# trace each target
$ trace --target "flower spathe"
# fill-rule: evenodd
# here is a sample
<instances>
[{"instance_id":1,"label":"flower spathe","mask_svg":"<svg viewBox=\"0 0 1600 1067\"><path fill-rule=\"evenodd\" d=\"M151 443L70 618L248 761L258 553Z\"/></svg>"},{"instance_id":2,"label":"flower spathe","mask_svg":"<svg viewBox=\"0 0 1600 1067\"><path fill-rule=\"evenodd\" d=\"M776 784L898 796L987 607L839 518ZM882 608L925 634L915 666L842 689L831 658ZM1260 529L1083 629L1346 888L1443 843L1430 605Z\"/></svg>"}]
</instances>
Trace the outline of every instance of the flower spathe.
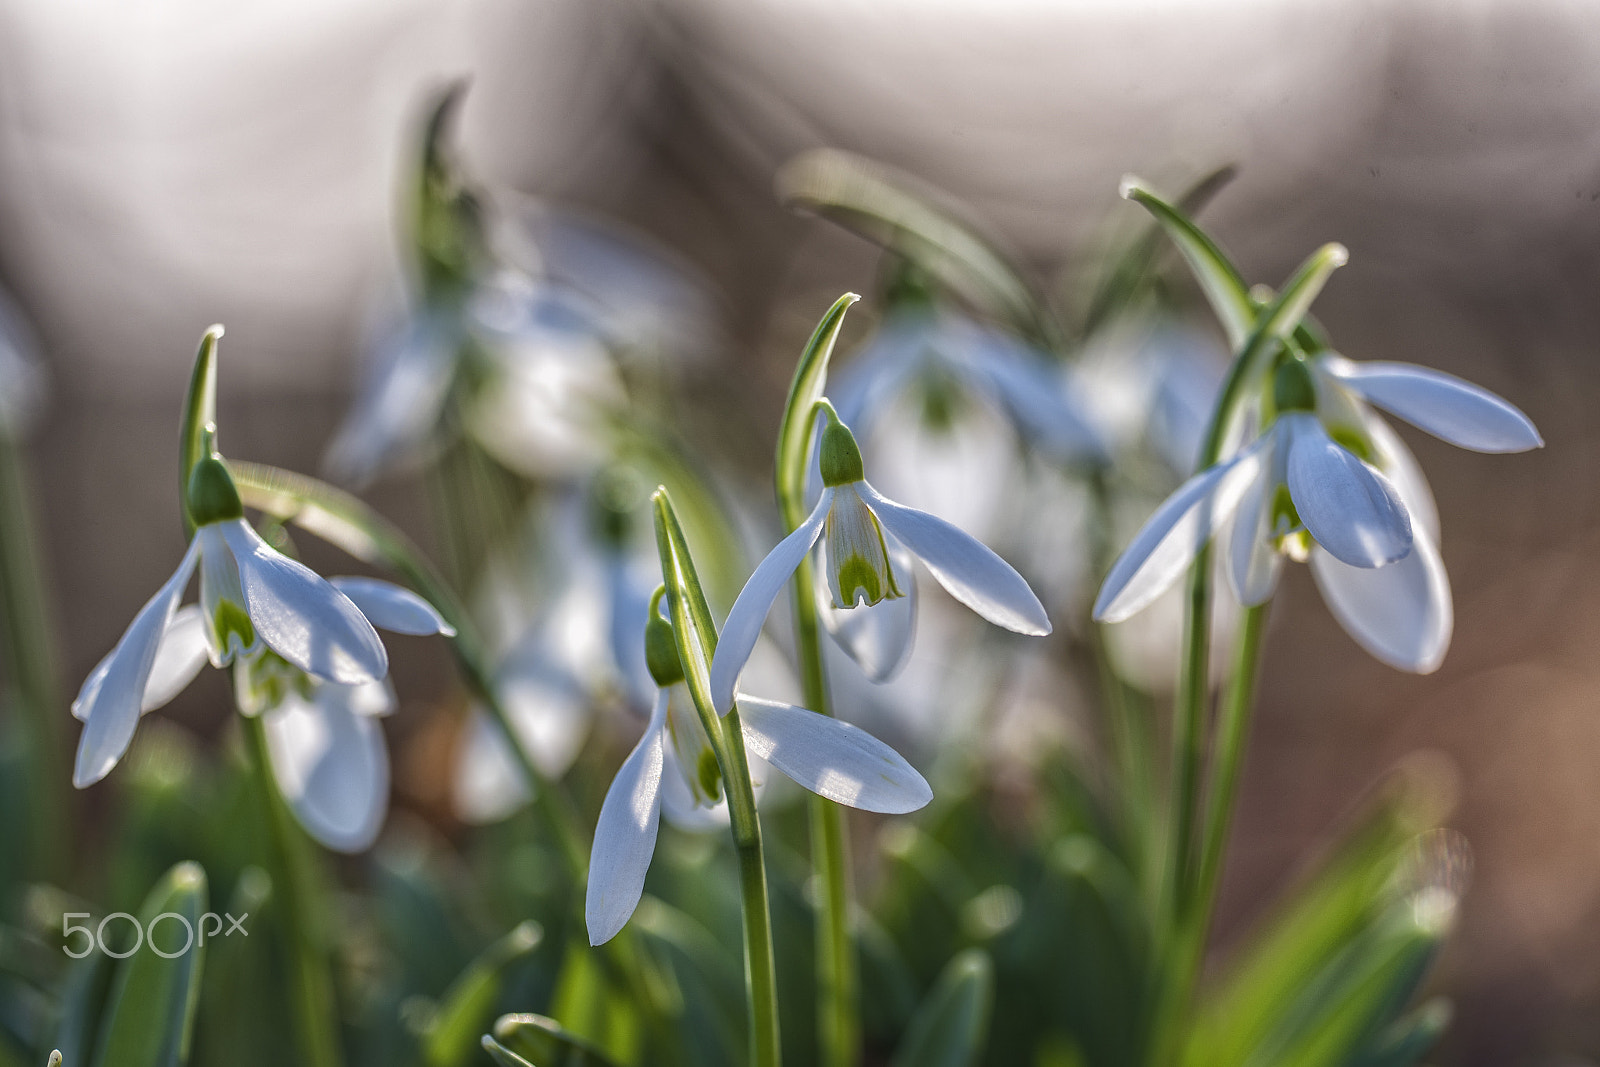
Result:
<instances>
[{"instance_id":1,"label":"flower spathe","mask_svg":"<svg viewBox=\"0 0 1600 1067\"><path fill-rule=\"evenodd\" d=\"M607 793L595 830L586 898L586 921L592 946L607 942L621 930L637 907L654 850L664 804L685 814L717 807L723 794L720 767L674 653L652 657L652 671L659 689L643 736L623 763ZM808 790L845 805L879 813L902 814L923 808L932 798L932 790L922 775L892 748L861 729L807 708L741 695L737 698L746 753L762 760ZM648 625L667 634L663 646L670 652L670 627L656 615Z\"/></svg>"},{"instance_id":2,"label":"flower spathe","mask_svg":"<svg viewBox=\"0 0 1600 1067\"><path fill-rule=\"evenodd\" d=\"M731 609L710 669L711 695L721 713L732 704L735 686L776 598L819 540L823 540L824 579L833 596L832 608L858 613L881 603L892 605L858 627L829 626L829 631L878 680L894 675L909 651L912 619L905 591L912 589L909 558L919 559L954 598L994 624L1026 635L1048 635L1052 628L1045 610L1025 580L992 550L944 520L886 499L865 480L860 455L849 431L827 406L820 461L824 486L812 514L760 562ZM860 642L870 653L861 656L851 642Z\"/></svg>"},{"instance_id":3,"label":"flower spathe","mask_svg":"<svg viewBox=\"0 0 1600 1067\"><path fill-rule=\"evenodd\" d=\"M1284 556L1308 562L1326 603L1346 631L1373 656L1399 669L1428 674L1442 663L1454 627L1451 594L1438 546L1438 518L1432 495L1417 463L1390 427L1367 406L1369 401L1454 444L1484 452L1522 451L1543 445L1530 419L1506 401L1461 379L1407 364L1359 364L1325 353L1279 367L1275 387L1284 410L1258 439L1235 456L1190 478L1157 510L1111 569L1095 605L1095 619L1116 623L1141 610L1183 573L1199 551L1218 531L1227 531L1226 571L1236 596L1246 607L1264 603L1274 592Z\"/></svg>"}]
</instances>

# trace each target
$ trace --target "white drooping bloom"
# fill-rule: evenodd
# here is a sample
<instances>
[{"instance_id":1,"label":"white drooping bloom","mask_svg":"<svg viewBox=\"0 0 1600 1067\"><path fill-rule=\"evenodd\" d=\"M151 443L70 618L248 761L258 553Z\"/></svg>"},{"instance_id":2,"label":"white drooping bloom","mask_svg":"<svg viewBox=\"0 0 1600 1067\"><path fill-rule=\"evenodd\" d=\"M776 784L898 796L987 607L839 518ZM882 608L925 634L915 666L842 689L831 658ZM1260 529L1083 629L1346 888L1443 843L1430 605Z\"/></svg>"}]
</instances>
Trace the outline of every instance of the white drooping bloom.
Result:
<instances>
[{"instance_id":1,"label":"white drooping bloom","mask_svg":"<svg viewBox=\"0 0 1600 1067\"><path fill-rule=\"evenodd\" d=\"M719 711L731 705L736 684L776 598L818 541L822 541L819 585L829 593L829 632L875 681L892 677L903 664L911 646L914 605L912 559L919 559L951 596L994 624L1028 635L1045 635L1053 628L1044 609L1024 579L992 550L944 520L886 499L865 480L860 453L851 434L829 408L821 432L820 461L823 489L812 514L768 554L750 577L729 614L711 669L711 691Z\"/></svg>"},{"instance_id":2,"label":"white drooping bloom","mask_svg":"<svg viewBox=\"0 0 1600 1067\"><path fill-rule=\"evenodd\" d=\"M434 608L412 592L386 582L363 578L325 579L268 546L243 517L236 490L220 461L212 457L198 463L190 489L190 511L198 523L193 540L174 574L141 610L116 646L90 673L71 709L83 724L73 781L80 789L102 779L127 751L141 715L174 699L208 661L218 667L237 664L236 688L242 713L263 714L273 766L284 795L307 829L331 848L357 850L369 844L381 821L388 789L388 759L373 718L394 708L386 680L388 657L373 625L404 634L453 633ZM200 603L178 608L183 593L196 569L200 571Z\"/></svg>"},{"instance_id":3,"label":"white drooping bloom","mask_svg":"<svg viewBox=\"0 0 1600 1067\"><path fill-rule=\"evenodd\" d=\"M686 813L710 810L722 802L723 786L719 764L685 681L670 627L653 606L645 643L658 693L646 730L619 770L603 802L594 837L586 898L586 919L591 945L603 944L619 932L636 909L653 854L663 808ZM776 769L806 789L841 804L873 812L899 815L920 809L932 799L932 790L922 775L890 747L859 728L805 708L739 694L737 699L747 755Z\"/></svg>"},{"instance_id":4,"label":"white drooping bloom","mask_svg":"<svg viewBox=\"0 0 1600 1067\"><path fill-rule=\"evenodd\" d=\"M1428 674L1441 664L1454 626L1450 589L1438 548L1438 515L1429 489L1413 457L1386 423L1366 405L1373 403L1454 444L1484 452L1522 451L1543 445L1531 421L1505 400L1452 376L1405 364L1356 364L1330 353L1279 366L1273 384L1277 416L1258 439L1234 457L1199 473L1181 486L1148 521L1109 573L1095 607L1095 618L1115 623L1141 610L1184 572L1201 546L1225 529L1227 574L1238 601L1248 606L1264 603L1274 592L1283 556L1308 562L1330 610L1351 636L1375 657L1402 670Z\"/></svg>"}]
</instances>

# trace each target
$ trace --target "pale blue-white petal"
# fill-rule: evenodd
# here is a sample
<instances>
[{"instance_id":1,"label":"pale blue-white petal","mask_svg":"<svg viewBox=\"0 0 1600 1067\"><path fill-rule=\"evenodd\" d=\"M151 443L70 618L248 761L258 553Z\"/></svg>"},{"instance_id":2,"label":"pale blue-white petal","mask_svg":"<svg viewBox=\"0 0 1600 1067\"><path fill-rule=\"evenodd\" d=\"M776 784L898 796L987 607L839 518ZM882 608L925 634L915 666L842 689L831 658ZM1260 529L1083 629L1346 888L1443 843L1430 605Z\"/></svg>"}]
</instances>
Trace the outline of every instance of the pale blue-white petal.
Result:
<instances>
[{"instance_id":1,"label":"pale blue-white petal","mask_svg":"<svg viewBox=\"0 0 1600 1067\"><path fill-rule=\"evenodd\" d=\"M1265 456L1262 468L1241 499L1229 531L1228 572L1229 582L1239 602L1246 607L1262 604L1272 596L1281 570L1282 557L1273 541L1272 510L1273 498L1280 482L1275 475L1276 459L1281 450L1274 448L1271 456Z\"/></svg>"},{"instance_id":2,"label":"pale blue-white petal","mask_svg":"<svg viewBox=\"0 0 1600 1067\"><path fill-rule=\"evenodd\" d=\"M73 780L75 786L81 789L102 779L125 753L137 727L147 686L163 635L185 587L192 574L201 548L193 540L173 575L140 610L113 650L87 678L73 706L73 712L84 724L76 757Z\"/></svg>"},{"instance_id":3,"label":"pale blue-white petal","mask_svg":"<svg viewBox=\"0 0 1600 1067\"><path fill-rule=\"evenodd\" d=\"M308 832L329 849L351 853L363 851L375 841L386 813L389 789L389 759L382 730L374 716L359 713L352 704L362 686L348 687L324 682L309 701L293 693L262 717L273 772L285 801Z\"/></svg>"},{"instance_id":4,"label":"pale blue-white petal","mask_svg":"<svg viewBox=\"0 0 1600 1067\"><path fill-rule=\"evenodd\" d=\"M679 830L697 833L726 829L731 821L725 795L717 803L708 806L700 803L690 789L672 745L668 744L664 750L664 764L661 777L660 800L662 817Z\"/></svg>"},{"instance_id":5,"label":"pale blue-white petal","mask_svg":"<svg viewBox=\"0 0 1600 1067\"><path fill-rule=\"evenodd\" d=\"M1409 516L1394 486L1381 474L1331 438L1316 417L1301 411L1281 417L1288 433L1287 482L1295 508L1312 537L1338 559L1355 567L1376 567L1402 558L1411 551L1413 535Z\"/></svg>"},{"instance_id":6,"label":"pale blue-white petal","mask_svg":"<svg viewBox=\"0 0 1600 1067\"><path fill-rule=\"evenodd\" d=\"M305 566L269 547L244 519L219 524L238 565L240 581L250 619L261 639L286 661L322 679L342 684L356 684L375 680L387 674L387 652L372 625L351 600Z\"/></svg>"},{"instance_id":7,"label":"pale blue-white petal","mask_svg":"<svg viewBox=\"0 0 1600 1067\"><path fill-rule=\"evenodd\" d=\"M738 700L746 747L806 789L836 802L859 809L898 815L923 808L932 798L932 790L922 775L888 745L851 724L799 707L739 695Z\"/></svg>"},{"instance_id":8,"label":"pale blue-white petal","mask_svg":"<svg viewBox=\"0 0 1600 1067\"><path fill-rule=\"evenodd\" d=\"M373 625L397 633L418 636L438 634L454 636L455 630L430 602L410 590L390 582L364 577L341 576L328 579L329 584L349 598Z\"/></svg>"},{"instance_id":9,"label":"pale blue-white petal","mask_svg":"<svg viewBox=\"0 0 1600 1067\"><path fill-rule=\"evenodd\" d=\"M1410 555L1394 563L1375 568L1352 567L1335 559L1330 553L1314 547L1309 561L1314 578L1330 611L1356 642L1379 660L1398 669L1421 674L1431 673L1442 663L1452 635L1453 609L1449 580L1438 551L1428 536L1417 536Z\"/></svg>"},{"instance_id":10,"label":"pale blue-white petal","mask_svg":"<svg viewBox=\"0 0 1600 1067\"><path fill-rule=\"evenodd\" d=\"M977 385L992 393L1003 406L1031 446L1058 462L1105 460L1111 447L1089 415L1084 403L1060 366L1027 345L986 328L971 326L958 332L956 339L964 345L965 366Z\"/></svg>"},{"instance_id":11,"label":"pale blue-white petal","mask_svg":"<svg viewBox=\"0 0 1600 1067\"><path fill-rule=\"evenodd\" d=\"M867 436L876 417L926 364L929 352L936 339L937 318L922 311L890 311L874 335L835 373L831 374L828 392L839 418L862 438Z\"/></svg>"},{"instance_id":12,"label":"pale blue-white petal","mask_svg":"<svg viewBox=\"0 0 1600 1067\"><path fill-rule=\"evenodd\" d=\"M392 331L379 344L377 356L352 411L330 447L325 464L334 478L359 486L366 484L389 464L417 447L436 424L448 392L461 339L459 327L438 315L418 315Z\"/></svg>"},{"instance_id":13,"label":"pale blue-white petal","mask_svg":"<svg viewBox=\"0 0 1600 1067\"><path fill-rule=\"evenodd\" d=\"M1455 376L1412 364L1379 361L1358 362L1336 357L1323 357L1326 369L1371 403L1456 446L1484 453L1512 453L1542 447L1543 441L1531 420L1520 410L1496 394Z\"/></svg>"},{"instance_id":14,"label":"pale blue-white petal","mask_svg":"<svg viewBox=\"0 0 1600 1067\"><path fill-rule=\"evenodd\" d=\"M863 480L856 487L888 535L892 535L927 566L930 572L952 596L994 624L1028 635L1046 635L1053 629L1043 606L1021 575L989 548L952 525L932 515L889 501Z\"/></svg>"},{"instance_id":15,"label":"pale blue-white petal","mask_svg":"<svg viewBox=\"0 0 1600 1067\"><path fill-rule=\"evenodd\" d=\"M525 775L509 749L499 727L484 709L474 706L456 750L452 789L452 801L455 812L465 822L478 825L490 824L506 818L529 802L531 794Z\"/></svg>"},{"instance_id":16,"label":"pale blue-white petal","mask_svg":"<svg viewBox=\"0 0 1600 1067\"><path fill-rule=\"evenodd\" d=\"M917 595L913 556L897 539L885 533L885 542L896 585L904 595L871 605L862 604L846 609L835 608L827 580L826 541L819 547L814 586L819 614L829 634L874 683L886 682L898 674L908 660L914 637Z\"/></svg>"},{"instance_id":17,"label":"pale blue-white petal","mask_svg":"<svg viewBox=\"0 0 1600 1067\"><path fill-rule=\"evenodd\" d=\"M1376 452L1376 464L1394 486L1406 508L1414 529L1431 538L1437 546L1440 542L1440 521L1437 505L1426 477L1414 455L1384 419L1369 409L1364 414L1362 425Z\"/></svg>"},{"instance_id":18,"label":"pale blue-white petal","mask_svg":"<svg viewBox=\"0 0 1600 1067\"><path fill-rule=\"evenodd\" d=\"M586 923L591 945L603 944L619 933L638 905L658 834L660 813L660 790L665 749L664 728L667 694L661 693L643 737L620 768L605 797L595 830L586 895Z\"/></svg>"},{"instance_id":19,"label":"pale blue-white petal","mask_svg":"<svg viewBox=\"0 0 1600 1067\"><path fill-rule=\"evenodd\" d=\"M732 704L735 686L746 661L754 647L773 604L820 535L835 493L828 487L822 493L811 515L777 545L757 567L737 597L720 634L710 671L711 696L719 713L724 714Z\"/></svg>"},{"instance_id":20,"label":"pale blue-white petal","mask_svg":"<svg viewBox=\"0 0 1600 1067\"><path fill-rule=\"evenodd\" d=\"M1198 551L1232 515L1243 494L1262 472L1264 450L1275 443L1270 432L1235 458L1194 475L1167 498L1135 536L1107 574L1092 612L1096 620L1113 623L1123 621L1149 605L1186 570Z\"/></svg>"},{"instance_id":21,"label":"pale blue-white petal","mask_svg":"<svg viewBox=\"0 0 1600 1067\"><path fill-rule=\"evenodd\" d=\"M168 623L162 638L147 682L141 710L147 712L160 708L171 700L190 683L208 661L209 650L205 635L205 621L203 612L199 605L188 605L177 610Z\"/></svg>"}]
</instances>

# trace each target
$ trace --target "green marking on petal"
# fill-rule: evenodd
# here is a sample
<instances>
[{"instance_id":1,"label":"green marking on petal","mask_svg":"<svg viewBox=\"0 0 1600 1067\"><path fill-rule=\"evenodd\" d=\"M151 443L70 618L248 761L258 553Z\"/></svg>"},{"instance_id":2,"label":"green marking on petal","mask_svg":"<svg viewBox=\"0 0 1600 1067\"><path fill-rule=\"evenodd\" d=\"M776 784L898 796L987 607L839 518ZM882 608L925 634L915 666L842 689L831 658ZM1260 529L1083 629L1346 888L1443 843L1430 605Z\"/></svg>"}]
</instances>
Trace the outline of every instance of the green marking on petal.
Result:
<instances>
[{"instance_id":1,"label":"green marking on petal","mask_svg":"<svg viewBox=\"0 0 1600 1067\"><path fill-rule=\"evenodd\" d=\"M703 804L715 804L721 798L721 771L713 751L706 747L700 754L696 771L696 777L698 785L697 795L704 797Z\"/></svg>"},{"instance_id":2,"label":"green marking on petal","mask_svg":"<svg viewBox=\"0 0 1600 1067\"><path fill-rule=\"evenodd\" d=\"M246 610L231 600L224 599L219 601L211 620L217 648L225 660L231 659L234 655L254 647L257 639L253 625Z\"/></svg>"},{"instance_id":3,"label":"green marking on petal","mask_svg":"<svg viewBox=\"0 0 1600 1067\"><path fill-rule=\"evenodd\" d=\"M858 555L853 555L838 566L837 585L842 595L839 599L843 603L836 603L836 607L846 608L854 606L857 600L864 597L868 605L875 604L883 599L883 592L878 573L868 561Z\"/></svg>"},{"instance_id":4,"label":"green marking on petal","mask_svg":"<svg viewBox=\"0 0 1600 1067\"><path fill-rule=\"evenodd\" d=\"M1345 424L1325 425L1325 430L1334 441L1368 464L1376 465L1376 453L1369 438L1359 428Z\"/></svg>"}]
</instances>

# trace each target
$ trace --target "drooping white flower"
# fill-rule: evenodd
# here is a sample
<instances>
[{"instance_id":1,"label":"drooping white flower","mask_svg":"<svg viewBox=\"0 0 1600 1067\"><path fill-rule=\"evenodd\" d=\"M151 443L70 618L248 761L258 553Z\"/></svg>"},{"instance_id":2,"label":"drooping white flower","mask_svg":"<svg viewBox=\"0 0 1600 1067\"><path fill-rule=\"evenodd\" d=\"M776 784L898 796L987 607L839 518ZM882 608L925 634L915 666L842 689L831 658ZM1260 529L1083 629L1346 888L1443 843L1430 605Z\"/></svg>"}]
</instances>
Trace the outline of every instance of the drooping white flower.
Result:
<instances>
[{"instance_id":1,"label":"drooping white flower","mask_svg":"<svg viewBox=\"0 0 1600 1067\"><path fill-rule=\"evenodd\" d=\"M1399 669L1426 674L1440 665L1452 634L1453 612L1448 581L1438 550L1438 513L1421 470L1394 432L1361 401L1369 399L1444 439L1481 451L1521 451L1543 444L1529 419L1501 398L1451 376L1400 364L1361 365L1328 355L1284 363L1275 373L1273 388L1277 417L1256 441L1234 457L1190 478L1156 511L1111 570L1095 605L1095 618L1115 623L1141 610L1185 571L1197 552L1217 531L1227 529L1227 573L1238 600L1248 606L1264 603L1275 589L1283 556L1309 562L1326 602L1343 627L1373 656Z\"/></svg>"},{"instance_id":2,"label":"drooping white flower","mask_svg":"<svg viewBox=\"0 0 1600 1067\"><path fill-rule=\"evenodd\" d=\"M357 685L382 679L387 672L387 654L371 623L349 597L303 565L269 547L244 518L236 488L219 458L209 457L197 463L189 487L189 508L198 528L175 573L141 609L114 649L91 671L73 705L73 714L84 723L73 780L81 789L103 778L127 750L149 692L165 692L173 679L164 673L172 663L181 666L193 658L170 662L157 653L193 571L200 568L200 610L197 627L211 662L219 668L265 647L305 673L339 684Z\"/></svg>"},{"instance_id":3,"label":"drooping white flower","mask_svg":"<svg viewBox=\"0 0 1600 1067\"><path fill-rule=\"evenodd\" d=\"M637 907L654 850L664 804L690 810L714 808L723 796L719 763L687 688L671 628L653 603L646 629L646 653L658 692L646 731L619 770L603 802L594 837L586 898L586 919L591 945L605 943L620 931ZM902 814L920 809L932 799L932 791L923 776L892 748L855 726L798 706L740 695L738 700L745 750L807 789L843 805L886 814Z\"/></svg>"},{"instance_id":4,"label":"drooping white flower","mask_svg":"<svg viewBox=\"0 0 1600 1067\"><path fill-rule=\"evenodd\" d=\"M903 663L911 644L913 595L911 559L919 559L953 597L993 623L1022 634L1043 635L1052 631L1048 615L1024 579L992 550L944 520L883 498L865 479L862 460L852 433L827 407L821 432L820 461L823 489L812 514L768 554L748 580L730 612L711 667L711 693L720 711L731 704L735 686L772 606L793 572L821 539L822 582L839 614L828 629L875 680L892 676Z\"/></svg>"}]
</instances>

